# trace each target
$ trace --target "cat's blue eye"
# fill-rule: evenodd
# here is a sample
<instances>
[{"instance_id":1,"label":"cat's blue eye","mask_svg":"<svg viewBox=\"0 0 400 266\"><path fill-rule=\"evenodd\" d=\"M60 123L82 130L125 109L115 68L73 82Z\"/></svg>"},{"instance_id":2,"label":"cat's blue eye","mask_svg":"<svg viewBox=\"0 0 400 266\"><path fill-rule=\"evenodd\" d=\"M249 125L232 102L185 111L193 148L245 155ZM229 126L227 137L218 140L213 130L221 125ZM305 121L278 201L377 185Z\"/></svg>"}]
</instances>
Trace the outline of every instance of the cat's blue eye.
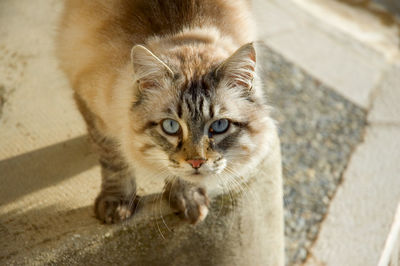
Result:
<instances>
[{"instance_id":1,"label":"cat's blue eye","mask_svg":"<svg viewBox=\"0 0 400 266\"><path fill-rule=\"evenodd\" d=\"M162 121L162 128L165 133L170 135L174 135L177 134L180 129L180 126L178 122L172 119L166 119Z\"/></svg>"},{"instance_id":2,"label":"cat's blue eye","mask_svg":"<svg viewBox=\"0 0 400 266\"><path fill-rule=\"evenodd\" d=\"M229 127L229 120L227 119L220 119L218 120L213 122L210 127L210 132L214 133L219 134L223 133L227 131Z\"/></svg>"}]
</instances>

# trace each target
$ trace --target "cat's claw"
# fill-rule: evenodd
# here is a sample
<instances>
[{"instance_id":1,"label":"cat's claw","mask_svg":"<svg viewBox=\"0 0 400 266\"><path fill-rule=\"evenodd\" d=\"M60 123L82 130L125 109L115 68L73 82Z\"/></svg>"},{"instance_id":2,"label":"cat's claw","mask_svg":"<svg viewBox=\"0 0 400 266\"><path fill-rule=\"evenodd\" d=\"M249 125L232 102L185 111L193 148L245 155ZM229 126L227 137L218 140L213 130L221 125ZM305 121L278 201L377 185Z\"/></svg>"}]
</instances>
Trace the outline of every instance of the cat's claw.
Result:
<instances>
[{"instance_id":1,"label":"cat's claw","mask_svg":"<svg viewBox=\"0 0 400 266\"><path fill-rule=\"evenodd\" d=\"M203 221L206 217L208 213L209 201L205 189L186 182L180 179L173 182L168 182L165 187L164 193L163 195L165 200L169 202L170 207L178 211L179 216L183 219L193 224Z\"/></svg>"},{"instance_id":2,"label":"cat's claw","mask_svg":"<svg viewBox=\"0 0 400 266\"><path fill-rule=\"evenodd\" d=\"M123 197L119 197L114 195L108 195L104 193L100 193L96 199L95 204L95 213L97 218L107 224L111 224L123 221L129 219L133 214L136 207L136 201L137 203L136 197L132 202L128 199L124 199Z\"/></svg>"}]
</instances>

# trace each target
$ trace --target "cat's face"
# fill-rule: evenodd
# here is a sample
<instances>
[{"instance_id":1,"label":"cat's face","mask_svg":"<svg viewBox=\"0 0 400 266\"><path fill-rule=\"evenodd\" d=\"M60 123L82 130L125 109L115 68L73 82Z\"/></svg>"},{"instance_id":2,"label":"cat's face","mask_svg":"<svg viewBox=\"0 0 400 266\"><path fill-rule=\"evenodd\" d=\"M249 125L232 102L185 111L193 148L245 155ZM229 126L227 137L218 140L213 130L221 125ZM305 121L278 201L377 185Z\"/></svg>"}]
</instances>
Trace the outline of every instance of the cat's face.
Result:
<instances>
[{"instance_id":1,"label":"cat's face","mask_svg":"<svg viewBox=\"0 0 400 266\"><path fill-rule=\"evenodd\" d=\"M225 63L221 66L211 67L200 75L193 75L189 78L178 70L164 69L166 65L161 64L154 77L137 80L139 88L136 94L132 109L134 120L136 126L134 138L138 141L132 149L138 149L142 161L151 169L163 176L177 176L193 182L202 182L206 179L236 177L262 154L263 144L262 138L264 130L268 127L265 123L265 118L267 114L266 107L252 89L253 84L255 57L251 54L245 54L242 65L234 57L234 64L239 65L241 72L229 68L229 64ZM157 77L163 71L167 71L167 78L165 75ZM250 52L255 52L251 46Z\"/></svg>"}]
</instances>

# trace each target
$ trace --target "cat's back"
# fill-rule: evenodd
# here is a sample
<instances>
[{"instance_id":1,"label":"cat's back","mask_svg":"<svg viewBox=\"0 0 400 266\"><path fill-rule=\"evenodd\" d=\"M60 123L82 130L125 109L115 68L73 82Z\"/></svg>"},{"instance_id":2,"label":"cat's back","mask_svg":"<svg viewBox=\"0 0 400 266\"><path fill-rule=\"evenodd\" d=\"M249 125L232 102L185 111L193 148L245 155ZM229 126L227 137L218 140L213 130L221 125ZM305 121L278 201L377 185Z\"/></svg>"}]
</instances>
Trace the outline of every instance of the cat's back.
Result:
<instances>
[{"instance_id":1,"label":"cat's back","mask_svg":"<svg viewBox=\"0 0 400 266\"><path fill-rule=\"evenodd\" d=\"M178 32L185 28L204 27L213 26L218 28L221 32L234 38L240 38L244 28L249 22L250 12L250 0L139 0L93 0L89 1L71 0L66 1L63 23L63 27L70 27L74 24L92 30L99 30L99 34L112 34L109 36L115 36L122 33L129 36L129 40L137 42L144 42L145 39L152 35L161 36L165 34L173 34ZM250 32L252 27L247 27L245 31Z\"/></svg>"},{"instance_id":2,"label":"cat's back","mask_svg":"<svg viewBox=\"0 0 400 266\"><path fill-rule=\"evenodd\" d=\"M213 27L218 29L222 35L231 38L240 45L254 40L254 27L252 23L250 12L250 4L248 0L116 0L93 0L89 1L73 0L67 0L65 6L64 14L62 18L58 41L58 53L61 60L62 66L69 76L74 86L82 72L88 73L90 68L94 68L98 71L109 71L128 62L130 49L136 44L144 44L148 38L174 34L179 32L186 28L206 27Z\"/></svg>"}]
</instances>

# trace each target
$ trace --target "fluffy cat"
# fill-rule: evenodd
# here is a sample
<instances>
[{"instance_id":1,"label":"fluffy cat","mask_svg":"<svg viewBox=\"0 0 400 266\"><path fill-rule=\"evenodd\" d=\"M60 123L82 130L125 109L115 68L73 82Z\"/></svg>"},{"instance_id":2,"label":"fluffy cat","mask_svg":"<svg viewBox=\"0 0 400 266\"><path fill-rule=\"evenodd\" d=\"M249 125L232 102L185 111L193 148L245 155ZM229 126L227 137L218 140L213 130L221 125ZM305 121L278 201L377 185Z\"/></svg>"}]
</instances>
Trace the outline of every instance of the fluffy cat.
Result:
<instances>
[{"instance_id":1,"label":"fluffy cat","mask_svg":"<svg viewBox=\"0 0 400 266\"><path fill-rule=\"evenodd\" d=\"M252 42L256 39L248 1L204 0L93 0L89 1L69 0L66 4L58 41L58 53L61 65L68 77L75 92L75 99L87 125L90 137L98 147L102 172L102 187L95 203L95 211L98 218L105 223L112 223L129 218L133 214L136 200L136 177L168 180L164 190L173 208L181 212L183 218L193 223L203 220L208 212L208 191L217 189L231 179L239 182L268 155L276 130L263 97L262 88L256 69L256 51Z\"/></svg>"}]
</instances>

